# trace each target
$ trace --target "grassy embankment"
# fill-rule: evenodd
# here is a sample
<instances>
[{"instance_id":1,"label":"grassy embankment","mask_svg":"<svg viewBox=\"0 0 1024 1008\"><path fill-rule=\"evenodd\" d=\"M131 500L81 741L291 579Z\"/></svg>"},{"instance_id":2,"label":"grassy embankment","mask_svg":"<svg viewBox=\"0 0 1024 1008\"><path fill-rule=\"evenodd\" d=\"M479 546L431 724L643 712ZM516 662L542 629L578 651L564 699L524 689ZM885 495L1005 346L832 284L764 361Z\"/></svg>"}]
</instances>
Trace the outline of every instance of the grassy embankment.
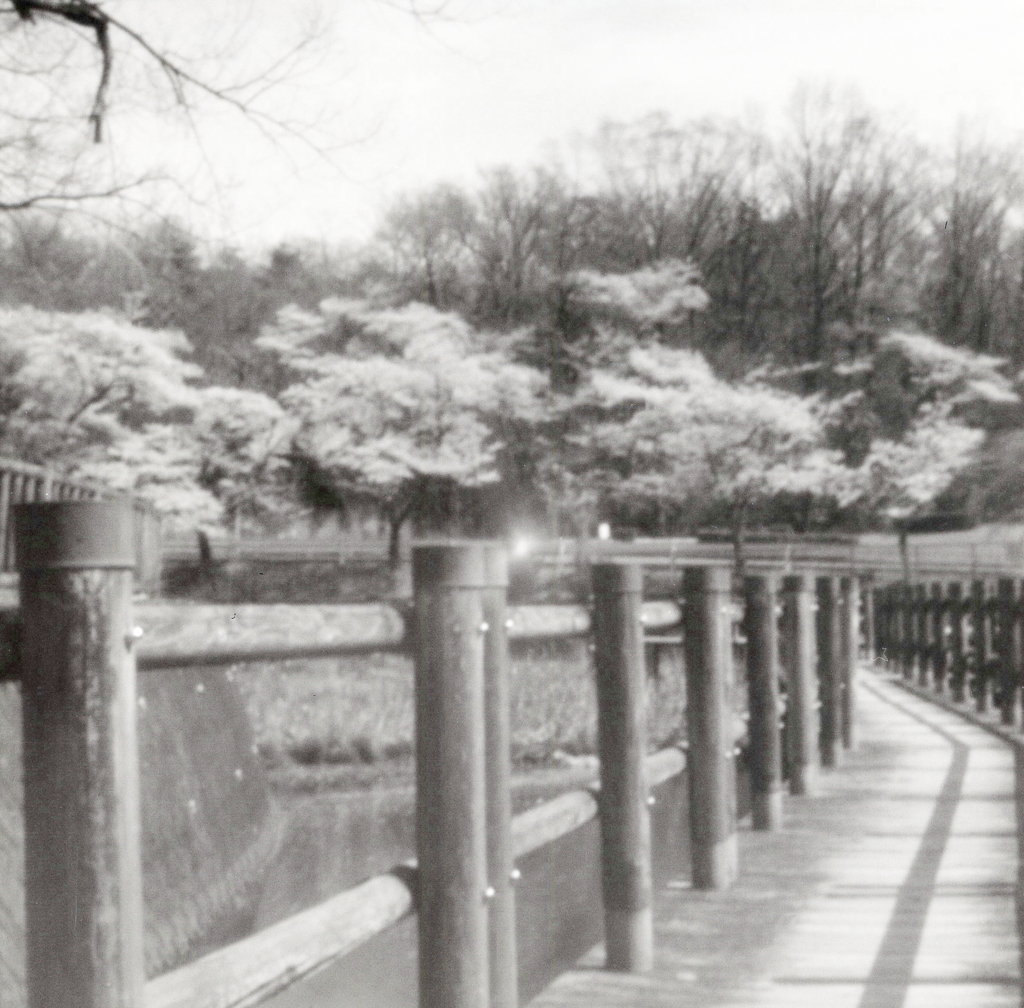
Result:
<instances>
[{"instance_id":1,"label":"grassy embankment","mask_svg":"<svg viewBox=\"0 0 1024 1008\"><path fill-rule=\"evenodd\" d=\"M277 784L304 789L338 786L359 787L410 779L414 716L411 661L404 657L384 654L364 657L245 666L231 673L245 698L259 747ZM591 663L584 644L549 644L516 650L512 662L512 723L513 757L519 769L563 765L595 751L596 707ZM649 677L649 731L652 749L678 738L684 715L684 692L679 661L663 660L658 675Z\"/></svg>"}]
</instances>

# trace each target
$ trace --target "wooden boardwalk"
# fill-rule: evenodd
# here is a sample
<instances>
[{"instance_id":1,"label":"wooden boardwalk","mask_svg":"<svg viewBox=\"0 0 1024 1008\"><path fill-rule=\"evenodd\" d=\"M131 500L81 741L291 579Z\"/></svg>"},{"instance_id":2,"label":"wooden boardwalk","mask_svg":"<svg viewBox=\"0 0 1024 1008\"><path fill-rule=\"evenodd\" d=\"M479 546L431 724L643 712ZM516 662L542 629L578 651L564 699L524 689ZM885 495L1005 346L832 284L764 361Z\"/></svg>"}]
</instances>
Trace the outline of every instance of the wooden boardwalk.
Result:
<instances>
[{"instance_id":1,"label":"wooden boardwalk","mask_svg":"<svg viewBox=\"0 0 1024 1008\"><path fill-rule=\"evenodd\" d=\"M656 894L656 965L651 975L633 976L605 972L600 947L531 1003L536 1008L596 1008L621 1006L690 1008L1018 1008L1021 1004L1021 955L1018 934L1018 810L1014 751L999 738L867 671L859 693L859 744L839 769L825 772L818 797L787 799L785 825L779 834L741 833L741 878L731 891L696 893L684 879L672 880Z\"/></svg>"}]
</instances>

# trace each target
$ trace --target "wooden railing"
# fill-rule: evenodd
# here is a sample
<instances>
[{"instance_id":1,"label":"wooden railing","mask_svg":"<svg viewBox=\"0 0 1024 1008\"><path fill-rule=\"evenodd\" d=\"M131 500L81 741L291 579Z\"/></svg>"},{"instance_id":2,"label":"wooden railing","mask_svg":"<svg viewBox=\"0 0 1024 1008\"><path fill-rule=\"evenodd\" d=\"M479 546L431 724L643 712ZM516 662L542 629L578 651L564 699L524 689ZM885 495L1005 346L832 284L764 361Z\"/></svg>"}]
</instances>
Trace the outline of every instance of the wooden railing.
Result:
<instances>
[{"instance_id":1,"label":"wooden railing","mask_svg":"<svg viewBox=\"0 0 1024 1008\"><path fill-rule=\"evenodd\" d=\"M1020 539L972 541L958 534L909 536L904 542L895 534L850 535L828 539L754 540L743 545L744 561L754 571L761 569L787 571L817 567L842 569L871 576L880 581L941 577L987 577L1010 576L1024 570L1024 527ZM547 563L593 562L606 558L632 559L652 567L680 567L697 563L731 563L736 551L730 542L701 542L692 538L623 541L595 540L580 542L565 540L558 544L539 544L535 556Z\"/></svg>"},{"instance_id":2,"label":"wooden railing","mask_svg":"<svg viewBox=\"0 0 1024 1008\"><path fill-rule=\"evenodd\" d=\"M1021 725L1022 662L1024 658L1024 582L1018 577L961 577L953 579L893 583L875 592L874 621L877 628L877 645L872 661L903 676L908 682L983 714L994 714L1004 726L1015 728Z\"/></svg>"},{"instance_id":3,"label":"wooden railing","mask_svg":"<svg viewBox=\"0 0 1024 1008\"><path fill-rule=\"evenodd\" d=\"M53 472L42 467L10 459L0 459L0 541L3 545L0 560L0 571L14 571L14 546L10 517L13 505L24 502L51 500L87 500L100 498L101 494L94 486L78 481L57 477Z\"/></svg>"},{"instance_id":4,"label":"wooden railing","mask_svg":"<svg viewBox=\"0 0 1024 1008\"><path fill-rule=\"evenodd\" d=\"M815 566L840 568L866 573L883 581L898 579L1011 576L1024 569L1024 525L1019 535L985 540L958 533L910 535L902 539L895 533L778 538L756 537L743 546L744 560L753 569L789 571ZM726 541L703 541L695 537L623 540L545 540L532 545L524 562L554 567L585 566L603 559L633 559L647 567L665 568L707 563L730 564L734 558L734 547ZM386 559L386 542L342 536L337 539L279 539L265 538L212 541L214 560L256 561L267 564L326 563L383 563ZM196 539L179 537L165 540L163 554L167 561L180 561L199 558Z\"/></svg>"},{"instance_id":5,"label":"wooden railing","mask_svg":"<svg viewBox=\"0 0 1024 1008\"><path fill-rule=\"evenodd\" d=\"M15 564L13 526L11 518L16 504L40 501L71 501L113 499L128 499L126 495L109 491L87 482L59 476L47 468L13 459L0 458L0 575L14 574ZM162 561L162 548L159 519L153 508L141 499L133 498L131 502L133 513L133 549L135 557L136 585L149 594L158 595Z\"/></svg>"},{"instance_id":6,"label":"wooden railing","mask_svg":"<svg viewBox=\"0 0 1024 1008\"><path fill-rule=\"evenodd\" d=\"M515 1003L515 859L599 817L607 967L644 971L652 958L650 791L653 785L687 770L692 884L708 890L730 885L737 872L735 801L737 744L731 643L736 612L730 553L681 557L671 546L593 546L593 601L554 629L530 608L506 610L507 563L500 544L473 542L422 545L414 549L415 598L411 614L400 628L325 642L272 644L198 652L187 648L150 651L134 632L131 605L134 532L130 508L121 502L27 502L16 507L16 555L22 583L19 613L4 626L10 676L21 680L24 709L27 947L29 1007L214 1008L255 1004L350 951L412 912L417 913L422 1008L512 1008ZM418 859L158 978L145 982L143 973L134 684L136 666L145 669L345 653L407 647L415 660ZM820 545L756 557L742 587L749 687L748 751L754 828L779 829L782 788L780 657L787 681L785 740L791 793L813 793L819 769L854 744L855 669L860 651L874 653L870 617L860 624L867 569L849 546L827 551ZM601 791L575 791L512 819L509 796L507 653L509 636L555 634L591 634L597 681ZM687 682L686 746L646 755L644 627L684 645ZM642 602L642 567L652 564L680 564L682 607ZM883 611L883 634L892 634L889 610Z\"/></svg>"}]
</instances>

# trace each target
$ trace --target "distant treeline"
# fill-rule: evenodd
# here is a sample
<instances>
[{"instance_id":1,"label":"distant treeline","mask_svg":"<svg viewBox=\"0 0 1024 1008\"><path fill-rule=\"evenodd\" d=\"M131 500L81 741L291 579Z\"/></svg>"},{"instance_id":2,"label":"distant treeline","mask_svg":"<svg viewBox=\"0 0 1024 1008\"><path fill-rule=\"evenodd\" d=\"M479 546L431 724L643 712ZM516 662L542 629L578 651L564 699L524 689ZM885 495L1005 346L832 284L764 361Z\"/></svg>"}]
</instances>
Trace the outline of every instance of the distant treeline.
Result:
<instances>
[{"instance_id":1,"label":"distant treeline","mask_svg":"<svg viewBox=\"0 0 1024 1008\"><path fill-rule=\"evenodd\" d=\"M724 377L737 376L769 356L778 363L832 364L857 355L880 330L918 328L950 343L1024 363L1024 206L1020 151L964 129L943 146L928 146L849 95L807 90L793 97L783 129L771 136L759 128L715 118L678 122L661 113L628 123L608 123L549 163L526 169L496 168L483 172L473 188L444 183L402 196L383 214L374 238L358 247L280 246L253 257L228 247L212 248L177 222L142 223L133 235L85 232L80 224L34 213L12 214L0 221L0 299L70 312L115 305L146 326L183 329L209 382L278 391L281 375L252 341L285 303L313 309L327 295L415 301L458 312L478 328L532 327L536 362L555 378L569 373L583 321L575 315L572 285L581 270L628 272L665 259L691 260L709 305L663 335L662 341L702 351Z\"/></svg>"}]
</instances>

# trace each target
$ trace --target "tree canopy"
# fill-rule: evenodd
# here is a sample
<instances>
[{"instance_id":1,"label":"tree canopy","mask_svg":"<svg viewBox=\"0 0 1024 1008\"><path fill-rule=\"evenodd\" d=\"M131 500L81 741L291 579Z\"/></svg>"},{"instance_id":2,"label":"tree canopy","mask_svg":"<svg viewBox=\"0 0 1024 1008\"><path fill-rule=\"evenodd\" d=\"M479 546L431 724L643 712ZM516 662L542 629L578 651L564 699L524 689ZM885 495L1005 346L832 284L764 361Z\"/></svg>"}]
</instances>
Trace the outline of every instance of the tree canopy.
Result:
<instances>
[{"instance_id":1,"label":"tree canopy","mask_svg":"<svg viewBox=\"0 0 1024 1008\"><path fill-rule=\"evenodd\" d=\"M429 518L431 506L449 510L453 490L480 486L500 480L499 418L531 417L540 377L493 350L459 317L416 302L396 309L373 308L365 303L328 300L316 315L287 314L278 326L269 328L259 343L276 354L298 379L281 393L280 402L297 427L290 452L306 499L323 507L341 508L353 501L369 501L378 507L391 526L393 554L400 528L410 517ZM336 349L318 352L317 343L327 340Z\"/></svg>"},{"instance_id":2,"label":"tree canopy","mask_svg":"<svg viewBox=\"0 0 1024 1008\"><path fill-rule=\"evenodd\" d=\"M579 145L579 171L556 165L485 171L476 187L446 183L396 199L369 243L345 250L283 245L256 256L207 247L181 223L159 221L116 243L28 213L10 216L1 228L0 451L163 495L197 502L237 529L285 520L299 509L370 508L399 528L493 530L516 508L555 528L587 531L600 519L636 532L689 531L702 524L784 524L796 528L866 528L935 507L966 507L970 472L993 484L985 509L1007 508L1012 482L997 472L998 445L1013 446L1024 420L1014 369L1024 364L1021 193L1012 149L993 149L965 132L946 151L927 150L857 101L827 90L797 94L778 138L720 120L674 123L666 114L606 125Z\"/></svg>"}]
</instances>

